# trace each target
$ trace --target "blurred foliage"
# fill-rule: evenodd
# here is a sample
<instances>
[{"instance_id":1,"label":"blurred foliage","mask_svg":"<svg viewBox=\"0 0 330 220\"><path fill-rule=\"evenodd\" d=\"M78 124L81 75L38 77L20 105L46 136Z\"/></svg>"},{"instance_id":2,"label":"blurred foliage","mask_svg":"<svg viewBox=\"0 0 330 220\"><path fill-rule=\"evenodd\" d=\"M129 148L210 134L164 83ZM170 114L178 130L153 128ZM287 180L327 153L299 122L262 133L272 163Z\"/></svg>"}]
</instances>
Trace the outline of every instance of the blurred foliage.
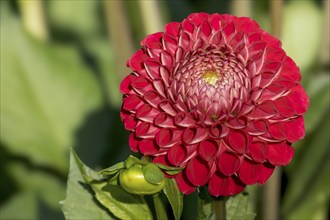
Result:
<instances>
[{"instance_id":1,"label":"blurred foliage","mask_svg":"<svg viewBox=\"0 0 330 220\"><path fill-rule=\"evenodd\" d=\"M112 165L125 159L130 153L127 143L128 134L124 130L119 115L121 99L118 87L122 76L129 73L117 73L118 63L115 48L116 43L108 36L107 21L103 1L58 1L54 0L44 1L43 10L49 34L49 41L42 40L30 33L24 25L21 9L18 1L3 0L0 4L1 28L0 66L1 76L1 94L0 185L0 219L60 219L64 217L60 211L59 201L65 198L65 186L69 165L69 148L74 147L79 155L90 167L98 169ZM326 219L329 214L329 196L330 150L329 127L330 93L329 54L325 55L321 53L325 46L329 46L329 19L324 19L325 7L330 7L328 1L314 0L307 1L293 0L286 0L284 6L282 32L283 47L301 68L304 86L309 94L311 103L310 108L305 118L306 126L306 138L295 145L295 156L291 164L284 169L282 181L281 208L281 219ZM181 1L156 1L160 9L158 14L164 22L173 21L180 21L190 13L198 11L225 13L236 11L231 1L213 1L183 0ZM139 48L139 43L146 34L147 29L141 17L141 1L120 1L127 13L131 35L135 49ZM270 31L269 1L251 1L251 15L266 30ZM197 195L193 194L184 198L183 219L195 219L197 215ZM249 209L260 209L259 204L249 198ZM253 198L257 198L260 191L254 188L250 190Z\"/></svg>"}]
</instances>

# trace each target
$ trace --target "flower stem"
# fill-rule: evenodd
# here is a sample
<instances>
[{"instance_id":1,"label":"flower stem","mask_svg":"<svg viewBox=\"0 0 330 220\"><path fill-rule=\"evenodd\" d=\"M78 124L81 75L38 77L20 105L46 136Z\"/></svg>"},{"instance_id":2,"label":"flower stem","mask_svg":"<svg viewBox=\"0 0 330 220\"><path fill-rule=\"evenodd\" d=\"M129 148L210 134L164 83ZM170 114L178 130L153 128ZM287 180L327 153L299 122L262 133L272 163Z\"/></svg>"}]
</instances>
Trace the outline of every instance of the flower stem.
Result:
<instances>
[{"instance_id":1,"label":"flower stem","mask_svg":"<svg viewBox=\"0 0 330 220\"><path fill-rule=\"evenodd\" d=\"M271 177L268 181L264 186L262 192L262 219L267 219L271 220L275 219L279 219L280 206L280 202L281 178L281 169L279 166L274 172ZM280 38L281 32L283 4L283 0L277 0L275 1L270 1L271 5L271 32L276 38Z\"/></svg>"},{"instance_id":2,"label":"flower stem","mask_svg":"<svg viewBox=\"0 0 330 220\"><path fill-rule=\"evenodd\" d=\"M160 10L159 2L157 1L138 1L141 11L141 13L145 30L147 34L162 31L164 23L163 19L162 10Z\"/></svg>"},{"instance_id":3,"label":"flower stem","mask_svg":"<svg viewBox=\"0 0 330 220\"><path fill-rule=\"evenodd\" d=\"M18 0L18 5L21 12L23 23L28 32L35 37L40 40L47 41L49 37L49 36L45 19L43 1L39 0L33 1L28 1L20 0L19 2Z\"/></svg>"},{"instance_id":4,"label":"flower stem","mask_svg":"<svg viewBox=\"0 0 330 220\"><path fill-rule=\"evenodd\" d=\"M212 207L214 211L216 218L216 220L226 220L226 201L225 197L219 197L217 198L213 197L212 203Z\"/></svg>"},{"instance_id":5,"label":"flower stem","mask_svg":"<svg viewBox=\"0 0 330 220\"><path fill-rule=\"evenodd\" d=\"M153 199L154 205L156 213L157 219L160 220L164 220L168 219L167 216L167 214L166 209L162 200L159 193L155 195L154 194Z\"/></svg>"},{"instance_id":6,"label":"flower stem","mask_svg":"<svg viewBox=\"0 0 330 220\"><path fill-rule=\"evenodd\" d=\"M110 39L114 49L114 52L117 64L116 68L117 70L117 75L119 82L128 74L129 70L126 66L126 62L134 51L131 36L127 12L124 7L125 1L103 1L104 6L105 14L107 29Z\"/></svg>"}]
</instances>

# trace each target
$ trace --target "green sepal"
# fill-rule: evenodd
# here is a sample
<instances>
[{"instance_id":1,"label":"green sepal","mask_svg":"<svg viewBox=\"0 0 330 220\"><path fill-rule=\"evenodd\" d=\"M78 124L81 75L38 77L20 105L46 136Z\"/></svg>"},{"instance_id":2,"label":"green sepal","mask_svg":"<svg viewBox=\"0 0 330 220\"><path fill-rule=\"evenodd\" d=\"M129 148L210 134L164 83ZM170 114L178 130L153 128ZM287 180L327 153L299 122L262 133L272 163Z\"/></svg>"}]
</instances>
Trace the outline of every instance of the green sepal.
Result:
<instances>
[{"instance_id":1,"label":"green sepal","mask_svg":"<svg viewBox=\"0 0 330 220\"><path fill-rule=\"evenodd\" d=\"M175 175L181 172L184 168L182 167L172 167L164 165L165 164L156 163L155 165L159 167L159 168L165 172L170 175Z\"/></svg>"},{"instance_id":2,"label":"green sepal","mask_svg":"<svg viewBox=\"0 0 330 220\"><path fill-rule=\"evenodd\" d=\"M127 169L134 166L134 165L139 164L143 165L144 163L144 162L137 158L131 155L126 160L124 164L126 169Z\"/></svg>"},{"instance_id":3,"label":"green sepal","mask_svg":"<svg viewBox=\"0 0 330 220\"><path fill-rule=\"evenodd\" d=\"M145 180L149 182L150 183L154 184L158 184L163 181L165 177L163 173L155 164L151 163L147 163L146 165L142 167L143 173Z\"/></svg>"},{"instance_id":4,"label":"green sepal","mask_svg":"<svg viewBox=\"0 0 330 220\"><path fill-rule=\"evenodd\" d=\"M125 163L124 162L120 162L112 166L107 168L100 171L99 170L99 174L104 175L113 175L115 174L125 167Z\"/></svg>"},{"instance_id":5,"label":"green sepal","mask_svg":"<svg viewBox=\"0 0 330 220\"><path fill-rule=\"evenodd\" d=\"M113 185L119 185L119 176L120 172L117 172L115 175L108 180L108 184Z\"/></svg>"}]
</instances>

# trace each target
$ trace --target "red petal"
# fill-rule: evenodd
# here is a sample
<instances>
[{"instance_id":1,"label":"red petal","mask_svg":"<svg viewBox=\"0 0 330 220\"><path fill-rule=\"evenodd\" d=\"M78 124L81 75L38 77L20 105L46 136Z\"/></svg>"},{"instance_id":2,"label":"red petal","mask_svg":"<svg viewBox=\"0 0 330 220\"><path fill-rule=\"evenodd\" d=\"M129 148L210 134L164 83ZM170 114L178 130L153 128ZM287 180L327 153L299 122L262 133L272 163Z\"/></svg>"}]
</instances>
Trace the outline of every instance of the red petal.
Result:
<instances>
[{"instance_id":1,"label":"red petal","mask_svg":"<svg viewBox=\"0 0 330 220\"><path fill-rule=\"evenodd\" d=\"M190 194L194 192L196 188L195 186L190 183L186 176L184 172L180 172L177 176L176 174L175 180L180 191L184 194Z\"/></svg>"},{"instance_id":2,"label":"red petal","mask_svg":"<svg viewBox=\"0 0 330 220\"><path fill-rule=\"evenodd\" d=\"M145 60L146 56L143 50L144 49L142 49L138 50L130 59L129 58L128 65L133 71L137 71L137 72L143 69L144 68L143 65L143 61Z\"/></svg>"},{"instance_id":3,"label":"red petal","mask_svg":"<svg viewBox=\"0 0 330 220\"><path fill-rule=\"evenodd\" d=\"M285 165L289 164L292 159L294 152L293 148L289 146L284 142L279 142L281 143L268 144L267 147L267 156L268 160L272 165L279 166Z\"/></svg>"},{"instance_id":4,"label":"red petal","mask_svg":"<svg viewBox=\"0 0 330 220\"><path fill-rule=\"evenodd\" d=\"M188 16L188 19L193 22L194 25L197 26L198 26L205 20L209 17L209 14L201 12L199 13L193 13Z\"/></svg>"},{"instance_id":5,"label":"red petal","mask_svg":"<svg viewBox=\"0 0 330 220\"><path fill-rule=\"evenodd\" d=\"M240 162L241 164L239 157L238 157L234 154L226 151L222 154L221 155L218 161L218 168L220 171L222 173L227 176L229 176L235 173L239 170L240 166Z\"/></svg>"},{"instance_id":6,"label":"red petal","mask_svg":"<svg viewBox=\"0 0 330 220\"><path fill-rule=\"evenodd\" d=\"M301 77L299 69L295 63L291 58L286 56L284 62L283 60L283 65L280 73L280 77L285 79L294 83L299 83L301 79Z\"/></svg>"},{"instance_id":7,"label":"red petal","mask_svg":"<svg viewBox=\"0 0 330 220\"><path fill-rule=\"evenodd\" d=\"M220 44L222 37L223 39L221 32L220 31L213 34L212 35L209 41L209 44L216 44L216 45Z\"/></svg>"},{"instance_id":8,"label":"red petal","mask_svg":"<svg viewBox=\"0 0 330 220\"><path fill-rule=\"evenodd\" d=\"M163 34L163 32L156 32L158 33L151 34L149 35L141 41L141 46L145 46L151 48L161 48L161 41Z\"/></svg>"},{"instance_id":9,"label":"red petal","mask_svg":"<svg viewBox=\"0 0 330 220\"><path fill-rule=\"evenodd\" d=\"M226 36L228 41L228 37L230 37L235 31L235 27L233 23L232 22L228 24L223 28L223 32Z\"/></svg>"},{"instance_id":10,"label":"red petal","mask_svg":"<svg viewBox=\"0 0 330 220\"><path fill-rule=\"evenodd\" d=\"M206 161L211 161L212 159L216 154L219 148L218 144L217 142L213 140L208 139L203 141L199 144L198 152L201 158L205 160Z\"/></svg>"},{"instance_id":11,"label":"red petal","mask_svg":"<svg viewBox=\"0 0 330 220\"><path fill-rule=\"evenodd\" d=\"M251 155L254 161L262 163L266 160L267 148L266 144L262 142L255 142L251 144Z\"/></svg>"},{"instance_id":12,"label":"red petal","mask_svg":"<svg viewBox=\"0 0 330 220\"><path fill-rule=\"evenodd\" d=\"M148 123L144 122L141 122L136 128L135 132L137 137L144 138L154 138L159 129L160 128L155 127L152 125Z\"/></svg>"},{"instance_id":13,"label":"red petal","mask_svg":"<svg viewBox=\"0 0 330 220\"><path fill-rule=\"evenodd\" d=\"M165 27L165 31L166 33L171 35L175 37L177 37L180 32L181 28L181 24L178 22L172 22L168 23Z\"/></svg>"},{"instance_id":14,"label":"red petal","mask_svg":"<svg viewBox=\"0 0 330 220\"><path fill-rule=\"evenodd\" d=\"M184 164L182 164L187 158L187 150L185 146L183 145L177 145L172 147L171 147L168 152L167 155L169 162L175 166L181 166Z\"/></svg>"},{"instance_id":15,"label":"red petal","mask_svg":"<svg viewBox=\"0 0 330 220\"><path fill-rule=\"evenodd\" d=\"M291 93L287 96L289 100L295 103L295 110L296 114L300 115L304 114L307 110L309 106L309 99L306 93L302 87L301 85L298 85L293 88Z\"/></svg>"},{"instance_id":16,"label":"red petal","mask_svg":"<svg viewBox=\"0 0 330 220\"><path fill-rule=\"evenodd\" d=\"M141 76L134 78L134 81L132 81L131 85L137 93L141 94L141 95L151 90L153 90L153 88L151 84L147 78Z\"/></svg>"},{"instance_id":17,"label":"red petal","mask_svg":"<svg viewBox=\"0 0 330 220\"><path fill-rule=\"evenodd\" d=\"M284 140L287 139L287 131L286 127L285 127L283 122L278 122L280 123L270 124L269 127L269 131L271 135L274 139L280 140Z\"/></svg>"},{"instance_id":18,"label":"red petal","mask_svg":"<svg viewBox=\"0 0 330 220\"><path fill-rule=\"evenodd\" d=\"M160 59L161 57L161 63L165 66L170 70L172 69L173 62L173 58L171 54L166 51L162 51L161 54ZM166 81L164 81L166 86L168 86L168 84L166 84ZM168 74L169 76L169 73Z\"/></svg>"},{"instance_id":19,"label":"red petal","mask_svg":"<svg viewBox=\"0 0 330 220\"><path fill-rule=\"evenodd\" d=\"M212 138L220 138L222 133L223 133L222 130L223 130L221 125L219 124L215 124L209 129L209 133Z\"/></svg>"},{"instance_id":20,"label":"red petal","mask_svg":"<svg viewBox=\"0 0 330 220\"><path fill-rule=\"evenodd\" d=\"M245 187L245 185L243 184L238 180L234 177L227 177L222 175L218 172L215 172L210 179L210 181L208 187L208 192L213 196L230 196L235 195L243 191Z\"/></svg>"},{"instance_id":21,"label":"red petal","mask_svg":"<svg viewBox=\"0 0 330 220\"><path fill-rule=\"evenodd\" d=\"M245 158L244 159L242 162L241 167L239 171L239 177L242 182L247 185L251 185L257 183L259 179L260 173L260 165L262 164L254 162Z\"/></svg>"},{"instance_id":22,"label":"red petal","mask_svg":"<svg viewBox=\"0 0 330 220\"><path fill-rule=\"evenodd\" d=\"M258 107L263 111L269 114L276 114L277 112L276 106L275 106L274 102L269 100L270 101L266 101L260 104L259 105Z\"/></svg>"},{"instance_id":23,"label":"red petal","mask_svg":"<svg viewBox=\"0 0 330 220\"><path fill-rule=\"evenodd\" d=\"M249 35L247 39L248 39L248 43L250 44L254 44L253 43L261 40L261 34L258 32L254 33L251 33L251 35Z\"/></svg>"},{"instance_id":24,"label":"red petal","mask_svg":"<svg viewBox=\"0 0 330 220\"><path fill-rule=\"evenodd\" d=\"M260 166L259 169L260 169L259 172L259 177L257 182L261 185L265 183L267 181L274 171L274 166L267 163L268 164L263 163L265 164L258 165Z\"/></svg>"},{"instance_id":25,"label":"red petal","mask_svg":"<svg viewBox=\"0 0 330 220\"><path fill-rule=\"evenodd\" d=\"M196 125L196 121L187 113L185 112L181 112L175 116L174 121L175 124L182 127L190 127Z\"/></svg>"},{"instance_id":26,"label":"red petal","mask_svg":"<svg viewBox=\"0 0 330 220\"><path fill-rule=\"evenodd\" d=\"M130 130L134 130L137 124L137 120L136 119L133 115L129 115L125 118L124 123L125 129Z\"/></svg>"},{"instance_id":27,"label":"red petal","mask_svg":"<svg viewBox=\"0 0 330 220\"><path fill-rule=\"evenodd\" d=\"M242 31L246 34L254 33L256 31L260 30L260 28L258 24L252 19L247 17L241 17L237 19L236 27L237 31ZM259 41L261 38L260 36L260 38Z\"/></svg>"},{"instance_id":28,"label":"red petal","mask_svg":"<svg viewBox=\"0 0 330 220\"><path fill-rule=\"evenodd\" d=\"M159 94L163 97L166 97L165 92L165 88L162 80L154 80L152 81L153 85L153 86L158 93Z\"/></svg>"},{"instance_id":29,"label":"red petal","mask_svg":"<svg viewBox=\"0 0 330 220\"><path fill-rule=\"evenodd\" d=\"M182 135L183 142L187 144L195 144L205 139L208 135L208 133L206 129L202 128L188 128L186 129L185 129Z\"/></svg>"},{"instance_id":30,"label":"red petal","mask_svg":"<svg viewBox=\"0 0 330 220\"><path fill-rule=\"evenodd\" d=\"M305 134L304 120L302 116L300 116L300 117L292 119L284 124L285 127L287 131L287 137L288 141L292 143L304 138Z\"/></svg>"},{"instance_id":31,"label":"red petal","mask_svg":"<svg viewBox=\"0 0 330 220\"><path fill-rule=\"evenodd\" d=\"M210 168L206 162L204 161L199 157L194 157L196 158L191 159L185 169L188 180L194 185L196 186L200 186L204 185L208 182L210 174Z\"/></svg>"},{"instance_id":32,"label":"red petal","mask_svg":"<svg viewBox=\"0 0 330 220\"><path fill-rule=\"evenodd\" d=\"M289 99L285 97L281 97L274 102L279 113L280 114L285 117L291 117L295 115L294 102L293 102Z\"/></svg>"},{"instance_id":33,"label":"red petal","mask_svg":"<svg viewBox=\"0 0 330 220\"><path fill-rule=\"evenodd\" d=\"M160 73L160 75L166 87L167 86L168 88L169 84L170 73L169 71L166 67L162 66L161 66L159 71Z\"/></svg>"},{"instance_id":34,"label":"red petal","mask_svg":"<svg viewBox=\"0 0 330 220\"><path fill-rule=\"evenodd\" d=\"M262 32L262 40L263 40L272 46L282 47L281 46L281 42L277 39L266 32Z\"/></svg>"},{"instance_id":35,"label":"red petal","mask_svg":"<svg viewBox=\"0 0 330 220\"><path fill-rule=\"evenodd\" d=\"M210 26L208 22L206 21L204 21L201 26L201 31L204 36L207 37L211 34L211 30L212 31Z\"/></svg>"},{"instance_id":36,"label":"red petal","mask_svg":"<svg viewBox=\"0 0 330 220\"><path fill-rule=\"evenodd\" d=\"M143 99L147 101L152 107L157 108L159 103L160 103L162 99L157 92L153 91L148 91L150 92L145 93L143 97Z\"/></svg>"},{"instance_id":37,"label":"red petal","mask_svg":"<svg viewBox=\"0 0 330 220\"><path fill-rule=\"evenodd\" d=\"M128 97L124 99L123 104L123 108L126 110L131 111L135 110L140 106L143 104L143 103L139 96L135 95L132 95L128 96Z\"/></svg>"},{"instance_id":38,"label":"red petal","mask_svg":"<svg viewBox=\"0 0 330 220\"><path fill-rule=\"evenodd\" d=\"M209 17L209 22L212 29L212 30L217 31L220 29L221 23L220 18L220 14L214 13L216 14L211 14Z\"/></svg>"},{"instance_id":39,"label":"red petal","mask_svg":"<svg viewBox=\"0 0 330 220\"><path fill-rule=\"evenodd\" d=\"M179 46L186 50L189 50L189 46L191 42L190 37L187 33L183 32L179 38L178 45L179 43Z\"/></svg>"},{"instance_id":40,"label":"red petal","mask_svg":"<svg viewBox=\"0 0 330 220\"><path fill-rule=\"evenodd\" d=\"M244 133L239 131L235 131L230 133L228 139L229 143L228 143L230 148L234 150L238 153L242 154L245 153L246 150L248 146L250 141L247 134Z\"/></svg>"},{"instance_id":41,"label":"red petal","mask_svg":"<svg viewBox=\"0 0 330 220\"><path fill-rule=\"evenodd\" d=\"M153 163L157 164L156 163L162 164L168 166L173 166L167 159L166 155L159 155L161 156L157 156L153 158Z\"/></svg>"},{"instance_id":42,"label":"red petal","mask_svg":"<svg viewBox=\"0 0 330 220\"><path fill-rule=\"evenodd\" d=\"M181 131L177 130L167 129L160 129L155 138L156 139L156 143L162 148L167 148L171 147L180 142L181 136Z\"/></svg>"},{"instance_id":43,"label":"red petal","mask_svg":"<svg viewBox=\"0 0 330 220\"><path fill-rule=\"evenodd\" d=\"M154 108L147 104L140 106L136 111L136 117L142 121L143 121L147 122L152 123L154 119L160 112L155 108Z\"/></svg>"},{"instance_id":44,"label":"red petal","mask_svg":"<svg viewBox=\"0 0 330 220\"><path fill-rule=\"evenodd\" d=\"M160 127L165 128L176 128L176 126L174 126L174 124L173 120L167 113L163 112L159 114L154 118L154 124Z\"/></svg>"},{"instance_id":45,"label":"red petal","mask_svg":"<svg viewBox=\"0 0 330 220\"><path fill-rule=\"evenodd\" d=\"M129 137L129 145L132 151L137 152L138 152L138 145L140 141L139 138L136 137L134 133L131 133Z\"/></svg>"},{"instance_id":46,"label":"red petal","mask_svg":"<svg viewBox=\"0 0 330 220\"><path fill-rule=\"evenodd\" d=\"M177 111L175 110L170 102L166 100L164 100L160 103L159 104L159 108L161 109L168 114L173 117L177 114Z\"/></svg>"},{"instance_id":47,"label":"red petal","mask_svg":"<svg viewBox=\"0 0 330 220\"><path fill-rule=\"evenodd\" d=\"M159 78L159 70L160 64L157 62L149 60L147 60L144 62L144 66L146 71L148 75L151 79L155 79Z\"/></svg>"},{"instance_id":48,"label":"red petal","mask_svg":"<svg viewBox=\"0 0 330 220\"><path fill-rule=\"evenodd\" d=\"M156 143L161 147L167 146L171 141L172 137L172 130L168 129L162 129L157 133L156 138Z\"/></svg>"},{"instance_id":49,"label":"red petal","mask_svg":"<svg viewBox=\"0 0 330 220\"><path fill-rule=\"evenodd\" d=\"M182 25L183 30L184 30L190 33L193 33L194 27L194 26L188 19L184 19L186 20L183 20Z\"/></svg>"},{"instance_id":50,"label":"red petal","mask_svg":"<svg viewBox=\"0 0 330 220\"><path fill-rule=\"evenodd\" d=\"M165 33L163 39L163 43L162 41L164 49L168 52L173 56L174 56L178 47L178 44L176 39L172 36ZM174 60L174 57L173 58Z\"/></svg>"},{"instance_id":51,"label":"red petal","mask_svg":"<svg viewBox=\"0 0 330 220\"><path fill-rule=\"evenodd\" d=\"M135 76L131 74L127 76L123 79L123 80L120 85L120 92L123 94L127 94L129 93L131 89L130 90L130 85L132 81L137 76Z\"/></svg>"},{"instance_id":52,"label":"red petal","mask_svg":"<svg viewBox=\"0 0 330 220\"><path fill-rule=\"evenodd\" d=\"M284 58L285 57L285 53L284 50L278 47L267 47L265 55L266 60L273 60L281 62Z\"/></svg>"},{"instance_id":53,"label":"red petal","mask_svg":"<svg viewBox=\"0 0 330 220\"><path fill-rule=\"evenodd\" d=\"M140 141L139 146L139 151L144 155L152 155L156 154L159 150L156 145L155 145L153 140L148 139L144 139Z\"/></svg>"}]
</instances>

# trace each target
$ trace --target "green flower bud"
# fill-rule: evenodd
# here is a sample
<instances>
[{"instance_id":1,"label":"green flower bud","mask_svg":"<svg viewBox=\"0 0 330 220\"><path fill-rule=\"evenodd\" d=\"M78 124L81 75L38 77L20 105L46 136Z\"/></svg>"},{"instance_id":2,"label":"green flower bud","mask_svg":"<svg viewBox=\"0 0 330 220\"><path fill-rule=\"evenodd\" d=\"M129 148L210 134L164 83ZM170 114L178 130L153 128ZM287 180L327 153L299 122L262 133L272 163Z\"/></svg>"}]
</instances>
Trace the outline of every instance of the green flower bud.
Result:
<instances>
[{"instance_id":1,"label":"green flower bud","mask_svg":"<svg viewBox=\"0 0 330 220\"><path fill-rule=\"evenodd\" d=\"M146 180L144 175L143 173L143 169L141 164L137 164L133 166L120 172L119 177L119 181L122 188L126 191L133 194L142 195L152 195L157 193L162 190L165 184L165 178L160 182L156 184L151 183Z\"/></svg>"}]
</instances>

